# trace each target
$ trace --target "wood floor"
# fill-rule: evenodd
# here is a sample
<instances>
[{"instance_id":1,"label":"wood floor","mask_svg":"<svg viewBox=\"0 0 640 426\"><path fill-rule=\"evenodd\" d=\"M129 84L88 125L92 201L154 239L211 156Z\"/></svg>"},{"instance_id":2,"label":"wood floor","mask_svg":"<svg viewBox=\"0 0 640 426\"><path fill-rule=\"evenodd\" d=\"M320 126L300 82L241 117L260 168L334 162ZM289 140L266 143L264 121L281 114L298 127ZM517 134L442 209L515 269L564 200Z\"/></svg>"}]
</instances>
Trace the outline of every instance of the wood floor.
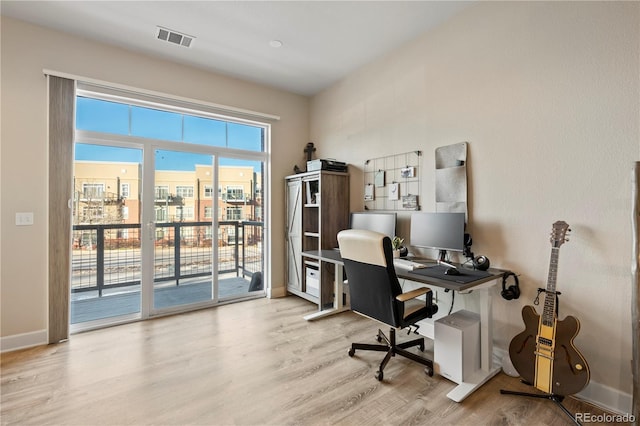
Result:
<instances>
[{"instance_id":1,"label":"wood floor","mask_svg":"<svg viewBox=\"0 0 640 426\"><path fill-rule=\"evenodd\" d=\"M261 299L74 335L68 342L4 354L1 360L1 396L0 417L2 425L397 425L571 425L569 418L550 401L499 394L500 389L532 391L516 379L501 373L461 403L455 403L444 396L456 385L443 378L426 376L421 365L400 357L393 358L385 370L383 383L373 377L383 353L359 352L351 359L347 354L350 342L373 342L378 323L348 312L313 322L303 321L302 316L314 311L314 305L294 296L278 299ZM592 406L567 398L565 404L571 412L603 413Z\"/></svg>"}]
</instances>

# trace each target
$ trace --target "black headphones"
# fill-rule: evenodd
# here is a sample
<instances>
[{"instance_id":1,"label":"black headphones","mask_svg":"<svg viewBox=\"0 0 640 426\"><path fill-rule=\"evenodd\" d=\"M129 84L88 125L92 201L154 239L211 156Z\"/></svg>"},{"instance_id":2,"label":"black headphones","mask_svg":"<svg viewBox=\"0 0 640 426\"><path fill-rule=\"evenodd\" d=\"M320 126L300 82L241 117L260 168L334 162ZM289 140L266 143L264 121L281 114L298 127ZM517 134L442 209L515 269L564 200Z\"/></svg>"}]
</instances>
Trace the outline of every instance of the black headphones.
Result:
<instances>
[{"instance_id":1,"label":"black headphones","mask_svg":"<svg viewBox=\"0 0 640 426\"><path fill-rule=\"evenodd\" d=\"M482 255L474 258L473 258L472 262L475 269L483 271L486 271L490 266L490 261L488 257Z\"/></svg>"},{"instance_id":2,"label":"black headphones","mask_svg":"<svg viewBox=\"0 0 640 426\"><path fill-rule=\"evenodd\" d=\"M518 299L520 295L519 282L518 278L516 274L510 271L503 273L501 296L506 300ZM506 289L506 283L509 276L513 277L515 284L510 286Z\"/></svg>"}]
</instances>

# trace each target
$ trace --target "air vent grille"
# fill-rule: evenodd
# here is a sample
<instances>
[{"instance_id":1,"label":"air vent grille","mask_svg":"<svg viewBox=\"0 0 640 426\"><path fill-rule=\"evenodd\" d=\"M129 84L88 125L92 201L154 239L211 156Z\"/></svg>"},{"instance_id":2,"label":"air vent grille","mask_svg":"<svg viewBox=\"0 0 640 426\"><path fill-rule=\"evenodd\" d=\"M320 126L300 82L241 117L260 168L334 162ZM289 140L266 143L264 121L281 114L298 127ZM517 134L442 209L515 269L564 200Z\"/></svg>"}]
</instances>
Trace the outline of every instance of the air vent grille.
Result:
<instances>
[{"instance_id":1,"label":"air vent grille","mask_svg":"<svg viewBox=\"0 0 640 426\"><path fill-rule=\"evenodd\" d=\"M157 27L157 38L161 40L166 41L170 43L190 48L195 37L180 33L176 31L161 27Z\"/></svg>"}]
</instances>

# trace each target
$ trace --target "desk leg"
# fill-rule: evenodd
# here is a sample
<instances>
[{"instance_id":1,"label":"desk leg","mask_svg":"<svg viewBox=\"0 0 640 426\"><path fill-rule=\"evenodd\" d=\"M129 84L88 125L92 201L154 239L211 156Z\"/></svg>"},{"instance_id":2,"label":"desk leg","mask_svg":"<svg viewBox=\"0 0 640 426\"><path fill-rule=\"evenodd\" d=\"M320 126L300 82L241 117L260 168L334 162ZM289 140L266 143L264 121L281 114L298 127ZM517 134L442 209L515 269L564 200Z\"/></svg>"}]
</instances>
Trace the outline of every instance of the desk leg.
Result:
<instances>
[{"instance_id":1,"label":"desk leg","mask_svg":"<svg viewBox=\"0 0 640 426\"><path fill-rule=\"evenodd\" d=\"M492 300L489 293L489 289L482 289L480 292L480 317L481 349L481 369L488 372L492 366L493 349L492 316Z\"/></svg>"},{"instance_id":2,"label":"desk leg","mask_svg":"<svg viewBox=\"0 0 640 426\"><path fill-rule=\"evenodd\" d=\"M343 294L344 290L343 281L343 265L339 264L334 264L334 296L333 307L329 309L324 309L309 315L304 316L304 320L313 320L321 318L346 311L350 309L349 307L344 305L343 300Z\"/></svg>"},{"instance_id":3,"label":"desk leg","mask_svg":"<svg viewBox=\"0 0 640 426\"><path fill-rule=\"evenodd\" d=\"M476 290L479 294L480 300L480 354L481 368L446 395L455 402L460 402L495 375L500 371L500 366L493 367L493 341L492 330L493 326L492 315L492 300L490 292L495 286Z\"/></svg>"}]
</instances>

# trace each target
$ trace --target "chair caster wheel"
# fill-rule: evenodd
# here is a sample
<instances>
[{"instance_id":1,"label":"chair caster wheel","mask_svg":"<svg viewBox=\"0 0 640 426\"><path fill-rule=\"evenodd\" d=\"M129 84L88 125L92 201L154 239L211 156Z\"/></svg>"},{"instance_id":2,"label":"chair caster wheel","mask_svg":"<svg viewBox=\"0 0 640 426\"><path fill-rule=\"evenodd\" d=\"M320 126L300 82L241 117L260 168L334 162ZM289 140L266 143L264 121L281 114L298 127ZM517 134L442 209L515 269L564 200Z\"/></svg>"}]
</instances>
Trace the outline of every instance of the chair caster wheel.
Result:
<instances>
[{"instance_id":1,"label":"chair caster wheel","mask_svg":"<svg viewBox=\"0 0 640 426\"><path fill-rule=\"evenodd\" d=\"M378 343L382 342L382 337L379 335L377 335L376 338L377 342L380 342Z\"/></svg>"},{"instance_id":2,"label":"chair caster wheel","mask_svg":"<svg viewBox=\"0 0 640 426\"><path fill-rule=\"evenodd\" d=\"M382 371L378 371L375 373L375 377L378 381L382 381L383 379L383 373Z\"/></svg>"},{"instance_id":3,"label":"chair caster wheel","mask_svg":"<svg viewBox=\"0 0 640 426\"><path fill-rule=\"evenodd\" d=\"M426 367L425 370L425 374L426 374L431 377L432 377L434 373L433 368L429 367Z\"/></svg>"},{"instance_id":4,"label":"chair caster wheel","mask_svg":"<svg viewBox=\"0 0 640 426\"><path fill-rule=\"evenodd\" d=\"M351 348L348 352L349 357L353 357L355 353L356 352L352 349Z\"/></svg>"},{"instance_id":5,"label":"chair caster wheel","mask_svg":"<svg viewBox=\"0 0 640 426\"><path fill-rule=\"evenodd\" d=\"M424 352L425 346L426 345L422 344L419 346L420 351Z\"/></svg>"}]
</instances>

